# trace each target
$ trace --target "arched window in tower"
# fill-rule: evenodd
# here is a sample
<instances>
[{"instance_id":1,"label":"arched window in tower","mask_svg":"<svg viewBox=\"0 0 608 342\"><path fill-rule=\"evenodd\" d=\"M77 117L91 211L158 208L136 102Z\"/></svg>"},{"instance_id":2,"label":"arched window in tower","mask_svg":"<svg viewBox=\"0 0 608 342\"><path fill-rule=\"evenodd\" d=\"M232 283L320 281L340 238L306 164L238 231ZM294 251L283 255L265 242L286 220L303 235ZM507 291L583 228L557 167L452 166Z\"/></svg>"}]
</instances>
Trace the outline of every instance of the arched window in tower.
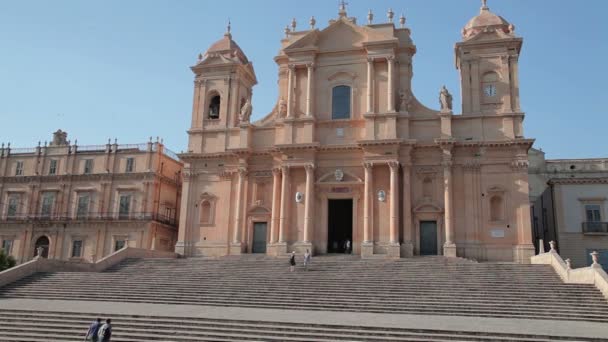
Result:
<instances>
[{"instance_id":1,"label":"arched window in tower","mask_svg":"<svg viewBox=\"0 0 608 342\"><path fill-rule=\"evenodd\" d=\"M201 204L201 210L200 223L203 224L208 224L212 223L212 217L211 204L209 200L203 200Z\"/></svg>"},{"instance_id":2,"label":"arched window in tower","mask_svg":"<svg viewBox=\"0 0 608 342\"><path fill-rule=\"evenodd\" d=\"M497 97L497 88L499 77L496 72L488 72L483 75L482 82L482 88L484 99L489 100L495 100Z\"/></svg>"},{"instance_id":3,"label":"arched window in tower","mask_svg":"<svg viewBox=\"0 0 608 342\"><path fill-rule=\"evenodd\" d=\"M500 221L504 220L504 208L502 196L498 195L496 195L490 198L490 217L491 221Z\"/></svg>"},{"instance_id":4,"label":"arched window in tower","mask_svg":"<svg viewBox=\"0 0 608 342\"><path fill-rule=\"evenodd\" d=\"M431 198L432 196L432 181L430 178L426 178L423 180L422 187L423 197L427 198Z\"/></svg>"},{"instance_id":5,"label":"arched window in tower","mask_svg":"<svg viewBox=\"0 0 608 342\"><path fill-rule=\"evenodd\" d=\"M332 88L332 119L347 119L351 117L351 87L342 85Z\"/></svg>"},{"instance_id":6,"label":"arched window in tower","mask_svg":"<svg viewBox=\"0 0 608 342\"><path fill-rule=\"evenodd\" d=\"M208 112L208 118L211 119L219 119L221 98L219 95L216 94L211 96L211 99L209 103Z\"/></svg>"}]
</instances>

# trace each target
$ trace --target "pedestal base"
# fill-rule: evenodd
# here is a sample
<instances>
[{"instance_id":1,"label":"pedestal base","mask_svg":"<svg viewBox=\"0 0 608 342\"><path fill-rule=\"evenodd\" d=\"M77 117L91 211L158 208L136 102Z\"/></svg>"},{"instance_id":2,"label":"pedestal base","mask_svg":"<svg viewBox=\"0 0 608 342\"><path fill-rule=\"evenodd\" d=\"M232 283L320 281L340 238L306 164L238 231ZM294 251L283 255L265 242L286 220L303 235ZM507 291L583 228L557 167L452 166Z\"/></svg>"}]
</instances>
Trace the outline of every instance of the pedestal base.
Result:
<instances>
[{"instance_id":1,"label":"pedestal base","mask_svg":"<svg viewBox=\"0 0 608 342\"><path fill-rule=\"evenodd\" d=\"M535 249L534 245L530 244L524 244L520 245L515 245L513 253L514 257L514 261L519 263L526 264L527 264L531 263L531 257L535 255Z\"/></svg>"},{"instance_id":2,"label":"pedestal base","mask_svg":"<svg viewBox=\"0 0 608 342\"><path fill-rule=\"evenodd\" d=\"M401 250L401 257L405 258L409 258L413 257L414 253L413 243L411 241L407 241L402 243L400 248Z\"/></svg>"},{"instance_id":3,"label":"pedestal base","mask_svg":"<svg viewBox=\"0 0 608 342\"><path fill-rule=\"evenodd\" d=\"M175 246L175 253L176 253L182 256L187 256L186 253L186 247L184 243L185 242L180 242L178 241Z\"/></svg>"},{"instance_id":4,"label":"pedestal base","mask_svg":"<svg viewBox=\"0 0 608 342\"><path fill-rule=\"evenodd\" d=\"M239 255L243 254L244 248L244 244L242 243L231 243L230 245L229 254L232 255Z\"/></svg>"},{"instance_id":5,"label":"pedestal base","mask_svg":"<svg viewBox=\"0 0 608 342\"><path fill-rule=\"evenodd\" d=\"M267 247L266 254L270 256L283 256L287 254L287 244L285 243L271 243L273 244L268 244Z\"/></svg>"},{"instance_id":6,"label":"pedestal base","mask_svg":"<svg viewBox=\"0 0 608 342\"><path fill-rule=\"evenodd\" d=\"M386 247L387 255L386 253L387 258L400 258L401 254L401 248L399 243L391 243L390 245L389 243Z\"/></svg>"},{"instance_id":7,"label":"pedestal base","mask_svg":"<svg viewBox=\"0 0 608 342\"><path fill-rule=\"evenodd\" d=\"M311 254L312 252L312 243L308 242L298 242L292 245L293 248L292 248L298 255L302 255L308 250Z\"/></svg>"},{"instance_id":8,"label":"pedestal base","mask_svg":"<svg viewBox=\"0 0 608 342\"><path fill-rule=\"evenodd\" d=\"M361 245L361 258L371 257L373 256L374 246L372 242L363 242Z\"/></svg>"},{"instance_id":9,"label":"pedestal base","mask_svg":"<svg viewBox=\"0 0 608 342\"><path fill-rule=\"evenodd\" d=\"M443 255L447 257L457 257L457 249L455 244L449 244L445 243L443 247Z\"/></svg>"}]
</instances>

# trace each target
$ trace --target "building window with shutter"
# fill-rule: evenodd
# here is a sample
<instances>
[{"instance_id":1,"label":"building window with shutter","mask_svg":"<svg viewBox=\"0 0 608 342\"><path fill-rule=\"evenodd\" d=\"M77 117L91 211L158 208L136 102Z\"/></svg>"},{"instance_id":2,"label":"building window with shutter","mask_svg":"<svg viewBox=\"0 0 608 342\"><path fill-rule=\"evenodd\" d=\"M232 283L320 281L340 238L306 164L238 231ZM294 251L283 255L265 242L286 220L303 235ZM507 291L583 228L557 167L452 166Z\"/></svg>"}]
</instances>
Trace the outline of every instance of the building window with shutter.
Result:
<instances>
[{"instance_id":1,"label":"building window with shutter","mask_svg":"<svg viewBox=\"0 0 608 342\"><path fill-rule=\"evenodd\" d=\"M55 175L57 172L57 165L58 161L56 160L50 160L49 169L49 175Z\"/></svg>"},{"instance_id":2,"label":"building window with shutter","mask_svg":"<svg viewBox=\"0 0 608 342\"><path fill-rule=\"evenodd\" d=\"M23 174L23 161L17 161L16 164L15 175L18 176L24 175Z\"/></svg>"},{"instance_id":3,"label":"building window with shutter","mask_svg":"<svg viewBox=\"0 0 608 342\"><path fill-rule=\"evenodd\" d=\"M119 218L122 219L127 219L129 218L131 202L131 197L133 197L129 194L121 194L119 200Z\"/></svg>"},{"instance_id":4,"label":"building window with shutter","mask_svg":"<svg viewBox=\"0 0 608 342\"><path fill-rule=\"evenodd\" d=\"M86 159L84 162L84 168L83 173L86 174L91 174L93 170L93 159Z\"/></svg>"},{"instance_id":5,"label":"building window with shutter","mask_svg":"<svg viewBox=\"0 0 608 342\"><path fill-rule=\"evenodd\" d=\"M82 219L87 217L89 213L89 208L90 196L87 194L83 194L78 197L77 207L77 211L76 215L78 219Z\"/></svg>"},{"instance_id":6,"label":"building window with shutter","mask_svg":"<svg viewBox=\"0 0 608 342\"><path fill-rule=\"evenodd\" d=\"M72 250L72 257L77 258L82 257L82 240L75 240L73 241Z\"/></svg>"},{"instance_id":7,"label":"building window with shutter","mask_svg":"<svg viewBox=\"0 0 608 342\"><path fill-rule=\"evenodd\" d=\"M130 157L126 159L126 167L125 172L130 173L134 171L134 158Z\"/></svg>"}]
</instances>

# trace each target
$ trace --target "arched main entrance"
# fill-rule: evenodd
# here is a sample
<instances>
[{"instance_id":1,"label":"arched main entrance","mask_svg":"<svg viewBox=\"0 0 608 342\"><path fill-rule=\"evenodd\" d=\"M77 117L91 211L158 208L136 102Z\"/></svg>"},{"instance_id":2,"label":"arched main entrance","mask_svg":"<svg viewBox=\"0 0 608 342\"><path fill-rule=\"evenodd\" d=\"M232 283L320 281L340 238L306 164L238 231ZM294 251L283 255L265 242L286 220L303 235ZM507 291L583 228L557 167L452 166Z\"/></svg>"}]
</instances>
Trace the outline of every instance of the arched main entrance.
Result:
<instances>
[{"instance_id":1,"label":"arched main entrance","mask_svg":"<svg viewBox=\"0 0 608 342\"><path fill-rule=\"evenodd\" d=\"M48 258L49 247L50 243L49 239L45 236L40 236L36 241L34 249L34 256L35 258L38 254L38 248L41 247L43 248L42 253L42 257L47 258Z\"/></svg>"}]
</instances>

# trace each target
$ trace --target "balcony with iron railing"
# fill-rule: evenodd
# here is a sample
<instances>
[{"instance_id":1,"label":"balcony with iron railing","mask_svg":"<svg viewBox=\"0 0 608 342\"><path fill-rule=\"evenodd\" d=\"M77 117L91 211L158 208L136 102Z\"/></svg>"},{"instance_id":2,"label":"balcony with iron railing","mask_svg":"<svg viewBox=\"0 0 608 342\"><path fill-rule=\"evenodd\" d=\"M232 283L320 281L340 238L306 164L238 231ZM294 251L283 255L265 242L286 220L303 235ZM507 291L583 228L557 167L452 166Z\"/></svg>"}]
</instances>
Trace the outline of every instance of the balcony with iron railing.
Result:
<instances>
[{"instance_id":1,"label":"balcony with iron railing","mask_svg":"<svg viewBox=\"0 0 608 342\"><path fill-rule=\"evenodd\" d=\"M584 234L608 234L608 222L599 222L590 221L586 222L582 222L582 230Z\"/></svg>"},{"instance_id":2,"label":"balcony with iron railing","mask_svg":"<svg viewBox=\"0 0 608 342\"><path fill-rule=\"evenodd\" d=\"M21 222L61 222L65 223L72 222L112 221L153 221L165 224L173 227L177 227L178 221L176 218L151 212L132 212L126 213L108 212L106 213L92 213L69 215L67 213L61 214L46 215L42 214L27 214L5 215L0 218L0 222L12 222L16 223Z\"/></svg>"}]
</instances>

